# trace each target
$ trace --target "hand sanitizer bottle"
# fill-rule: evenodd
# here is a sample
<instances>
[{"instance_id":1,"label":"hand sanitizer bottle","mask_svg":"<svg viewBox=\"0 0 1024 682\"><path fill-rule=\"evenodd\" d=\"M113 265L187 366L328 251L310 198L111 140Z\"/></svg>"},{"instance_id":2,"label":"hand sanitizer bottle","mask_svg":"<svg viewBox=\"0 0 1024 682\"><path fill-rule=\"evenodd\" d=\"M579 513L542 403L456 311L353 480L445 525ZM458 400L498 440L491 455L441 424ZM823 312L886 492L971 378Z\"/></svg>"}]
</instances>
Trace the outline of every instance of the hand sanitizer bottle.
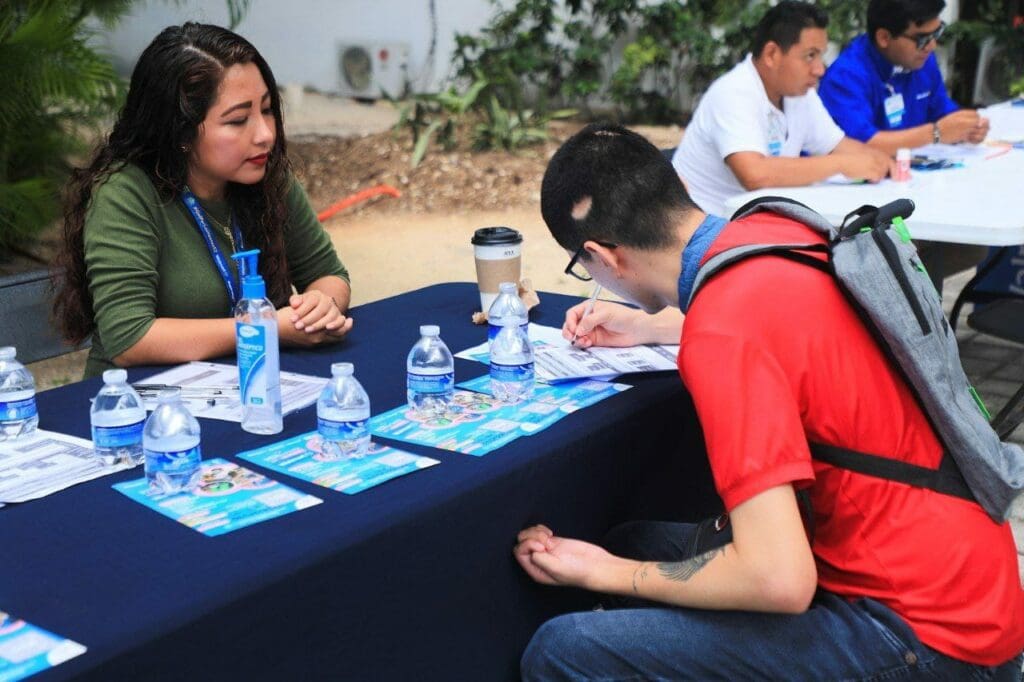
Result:
<instances>
[{"instance_id":1,"label":"hand sanitizer bottle","mask_svg":"<svg viewBox=\"0 0 1024 682\"><path fill-rule=\"evenodd\" d=\"M243 413L241 425L246 432L261 434L276 434L283 430L279 367L278 319L276 309L266 297L266 288L257 266L259 250L254 249L233 254L232 258L237 261L242 285L242 298L235 307L237 363L239 370L239 386Z\"/></svg>"}]
</instances>

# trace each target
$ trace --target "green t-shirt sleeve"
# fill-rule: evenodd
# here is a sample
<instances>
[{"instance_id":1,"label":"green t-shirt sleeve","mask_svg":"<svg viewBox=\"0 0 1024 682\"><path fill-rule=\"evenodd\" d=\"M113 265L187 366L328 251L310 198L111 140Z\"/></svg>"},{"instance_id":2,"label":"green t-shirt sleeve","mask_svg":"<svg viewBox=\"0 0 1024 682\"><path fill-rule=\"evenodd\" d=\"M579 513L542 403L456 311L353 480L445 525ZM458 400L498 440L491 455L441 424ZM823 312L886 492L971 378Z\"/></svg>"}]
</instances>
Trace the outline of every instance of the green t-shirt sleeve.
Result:
<instances>
[{"instance_id":1,"label":"green t-shirt sleeve","mask_svg":"<svg viewBox=\"0 0 1024 682\"><path fill-rule=\"evenodd\" d=\"M108 358L113 358L128 349L144 336L156 319L160 233L151 208L159 203L157 193L142 171L130 167L114 174L95 190L90 208L85 221L84 250L89 289L92 297L96 332Z\"/></svg>"},{"instance_id":2,"label":"green t-shirt sleeve","mask_svg":"<svg viewBox=\"0 0 1024 682\"><path fill-rule=\"evenodd\" d=\"M340 260L330 239L315 214L304 190L296 179L292 177L287 202L289 214L289 227L285 235L285 246L290 278L298 291L302 292L315 280L328 275L335 275L349 282L349 273Z\"/></svg>"}]
</instances>

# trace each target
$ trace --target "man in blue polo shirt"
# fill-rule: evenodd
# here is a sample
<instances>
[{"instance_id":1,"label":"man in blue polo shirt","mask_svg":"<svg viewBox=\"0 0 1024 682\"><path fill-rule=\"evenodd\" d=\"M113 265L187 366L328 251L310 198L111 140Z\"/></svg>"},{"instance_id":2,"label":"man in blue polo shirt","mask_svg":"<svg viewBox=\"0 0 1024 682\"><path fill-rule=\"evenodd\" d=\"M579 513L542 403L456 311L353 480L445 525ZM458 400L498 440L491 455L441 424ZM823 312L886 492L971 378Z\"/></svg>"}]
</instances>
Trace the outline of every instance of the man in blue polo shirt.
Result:
<instances>
[{"instance_id":1,"label":"man in blue polo shirt","mask_svg":"<svg viewBox=\"0 0 1024 682\"><path fill-rule=\"evenodd\" d=\"M989 122L974 110L961 108L949 98L933 51L946 26L939 16L945 5L944 0L871 0L867 12L867 33L856 38L827 70L820 83L818 93L828 112L847 136L892 155L900 148L912 148L934 143L981 143L988 133ZM975 266L988 254L985 247L950 243L917 241L916 247L939 293L945 277Z\"/></svg>"},{"instance_id":2,"label":"man in blue polo shirt","mask_svg":"<svg viewBox=\"0 0 1024 682\"><path fill-rule=\"evenodd\" d=\"M935 48L947 25L938 17L945 4L944 0L871 0L867 13L867 33L856 38L827 70L819 86L819 95L827 110L846 135L891 154L901 147L913 148L936 142L951 143L983 141L988 131L988 121L972 109L961 109L949 98L934 55Z\"/></svg>"}]
</instances>

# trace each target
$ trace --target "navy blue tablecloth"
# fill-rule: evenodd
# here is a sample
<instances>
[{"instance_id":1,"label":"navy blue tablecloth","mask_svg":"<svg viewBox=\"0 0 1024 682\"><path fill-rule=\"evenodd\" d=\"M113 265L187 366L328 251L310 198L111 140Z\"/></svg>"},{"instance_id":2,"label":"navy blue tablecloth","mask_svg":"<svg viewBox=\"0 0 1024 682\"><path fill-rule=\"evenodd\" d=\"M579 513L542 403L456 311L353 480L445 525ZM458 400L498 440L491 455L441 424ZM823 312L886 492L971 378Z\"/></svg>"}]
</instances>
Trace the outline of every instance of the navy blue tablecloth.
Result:
<instances>
[{"instance_id":1,"label":"navy blue tablecloth","mask_svg":"<svg viewBox=\"0 0 1024 682\"><path fill-rule=\"evenodd\" d=\"M400 443L396 446L440 459L441 464L349 497L269 470L260 472L325 500L321 505L211 539L133 502L110 485L141 476L141 469L111 475L36 501L0 509L0 609L88 646L88 652L41 675L40 679L234 679L497 680L518 678L518 658L536 627L556 613L591 607L594 597L578 591L538 586L526 578L510 554L518 530L539 521L566 535L596 540L615 523L637 518L698 518L717 510L693 409L675 373L625 377L635 388L567 417L551 427L479 458ZM354 309L355 329L343 343L329 348L284 353L281 369L328 377L331 361L352 361L377 414L405 402L404 362L422 324L437 324L453 352L484 341L487 331L469 320L478 298L474 284L437 285ZM285 433L271 438L244 433L237 424L202 419L204 457L225 457L315 428L315 406L285 417ZM88 401L101 383L94 379L39 394L40 427L88 438ZM536 323L560 326L565 309L579 299L543 293L541 305L530 313ZM481 364L456 359L457 381L485 373ZM130 370L133 382L153 373L154 368Z\"/></svg>"}]
</instances>

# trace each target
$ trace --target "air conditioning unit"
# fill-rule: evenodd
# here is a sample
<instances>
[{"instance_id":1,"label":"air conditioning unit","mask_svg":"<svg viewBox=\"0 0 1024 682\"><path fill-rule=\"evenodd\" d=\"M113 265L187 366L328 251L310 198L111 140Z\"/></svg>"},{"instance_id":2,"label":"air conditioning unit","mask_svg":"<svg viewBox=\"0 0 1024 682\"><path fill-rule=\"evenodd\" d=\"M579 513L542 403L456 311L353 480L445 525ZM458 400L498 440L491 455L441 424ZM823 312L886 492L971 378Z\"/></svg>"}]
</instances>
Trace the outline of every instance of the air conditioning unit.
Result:
<instances>
[{"instance_id":1,"label":"air conditioning unit","mask_svg":"<svg viewBox=\"0 0 1024 682\"><path fill-rule=\"evenodd\" d=\"M976 104L987 105L996 103L1009 99L1009 85L1015 77L1020 75L1020 66L1012 63L1010 58L1005 48L996 44L991 37L982 42L979 56L972 101Z\"/></svg>"},{"instance_id":2,"label":"air conditioning unit","mask_svg":"<svg viewBox=\"0 0 1024 682\"><path fill-rule=\"evenodd\" d=\"M409 47L404 44L341 43L338 49L339 81L339 94L359 99L378 99L386 96L399 98L407 94L409 82L408 73L408 61Z\"/></svg>"}]
</instances>

